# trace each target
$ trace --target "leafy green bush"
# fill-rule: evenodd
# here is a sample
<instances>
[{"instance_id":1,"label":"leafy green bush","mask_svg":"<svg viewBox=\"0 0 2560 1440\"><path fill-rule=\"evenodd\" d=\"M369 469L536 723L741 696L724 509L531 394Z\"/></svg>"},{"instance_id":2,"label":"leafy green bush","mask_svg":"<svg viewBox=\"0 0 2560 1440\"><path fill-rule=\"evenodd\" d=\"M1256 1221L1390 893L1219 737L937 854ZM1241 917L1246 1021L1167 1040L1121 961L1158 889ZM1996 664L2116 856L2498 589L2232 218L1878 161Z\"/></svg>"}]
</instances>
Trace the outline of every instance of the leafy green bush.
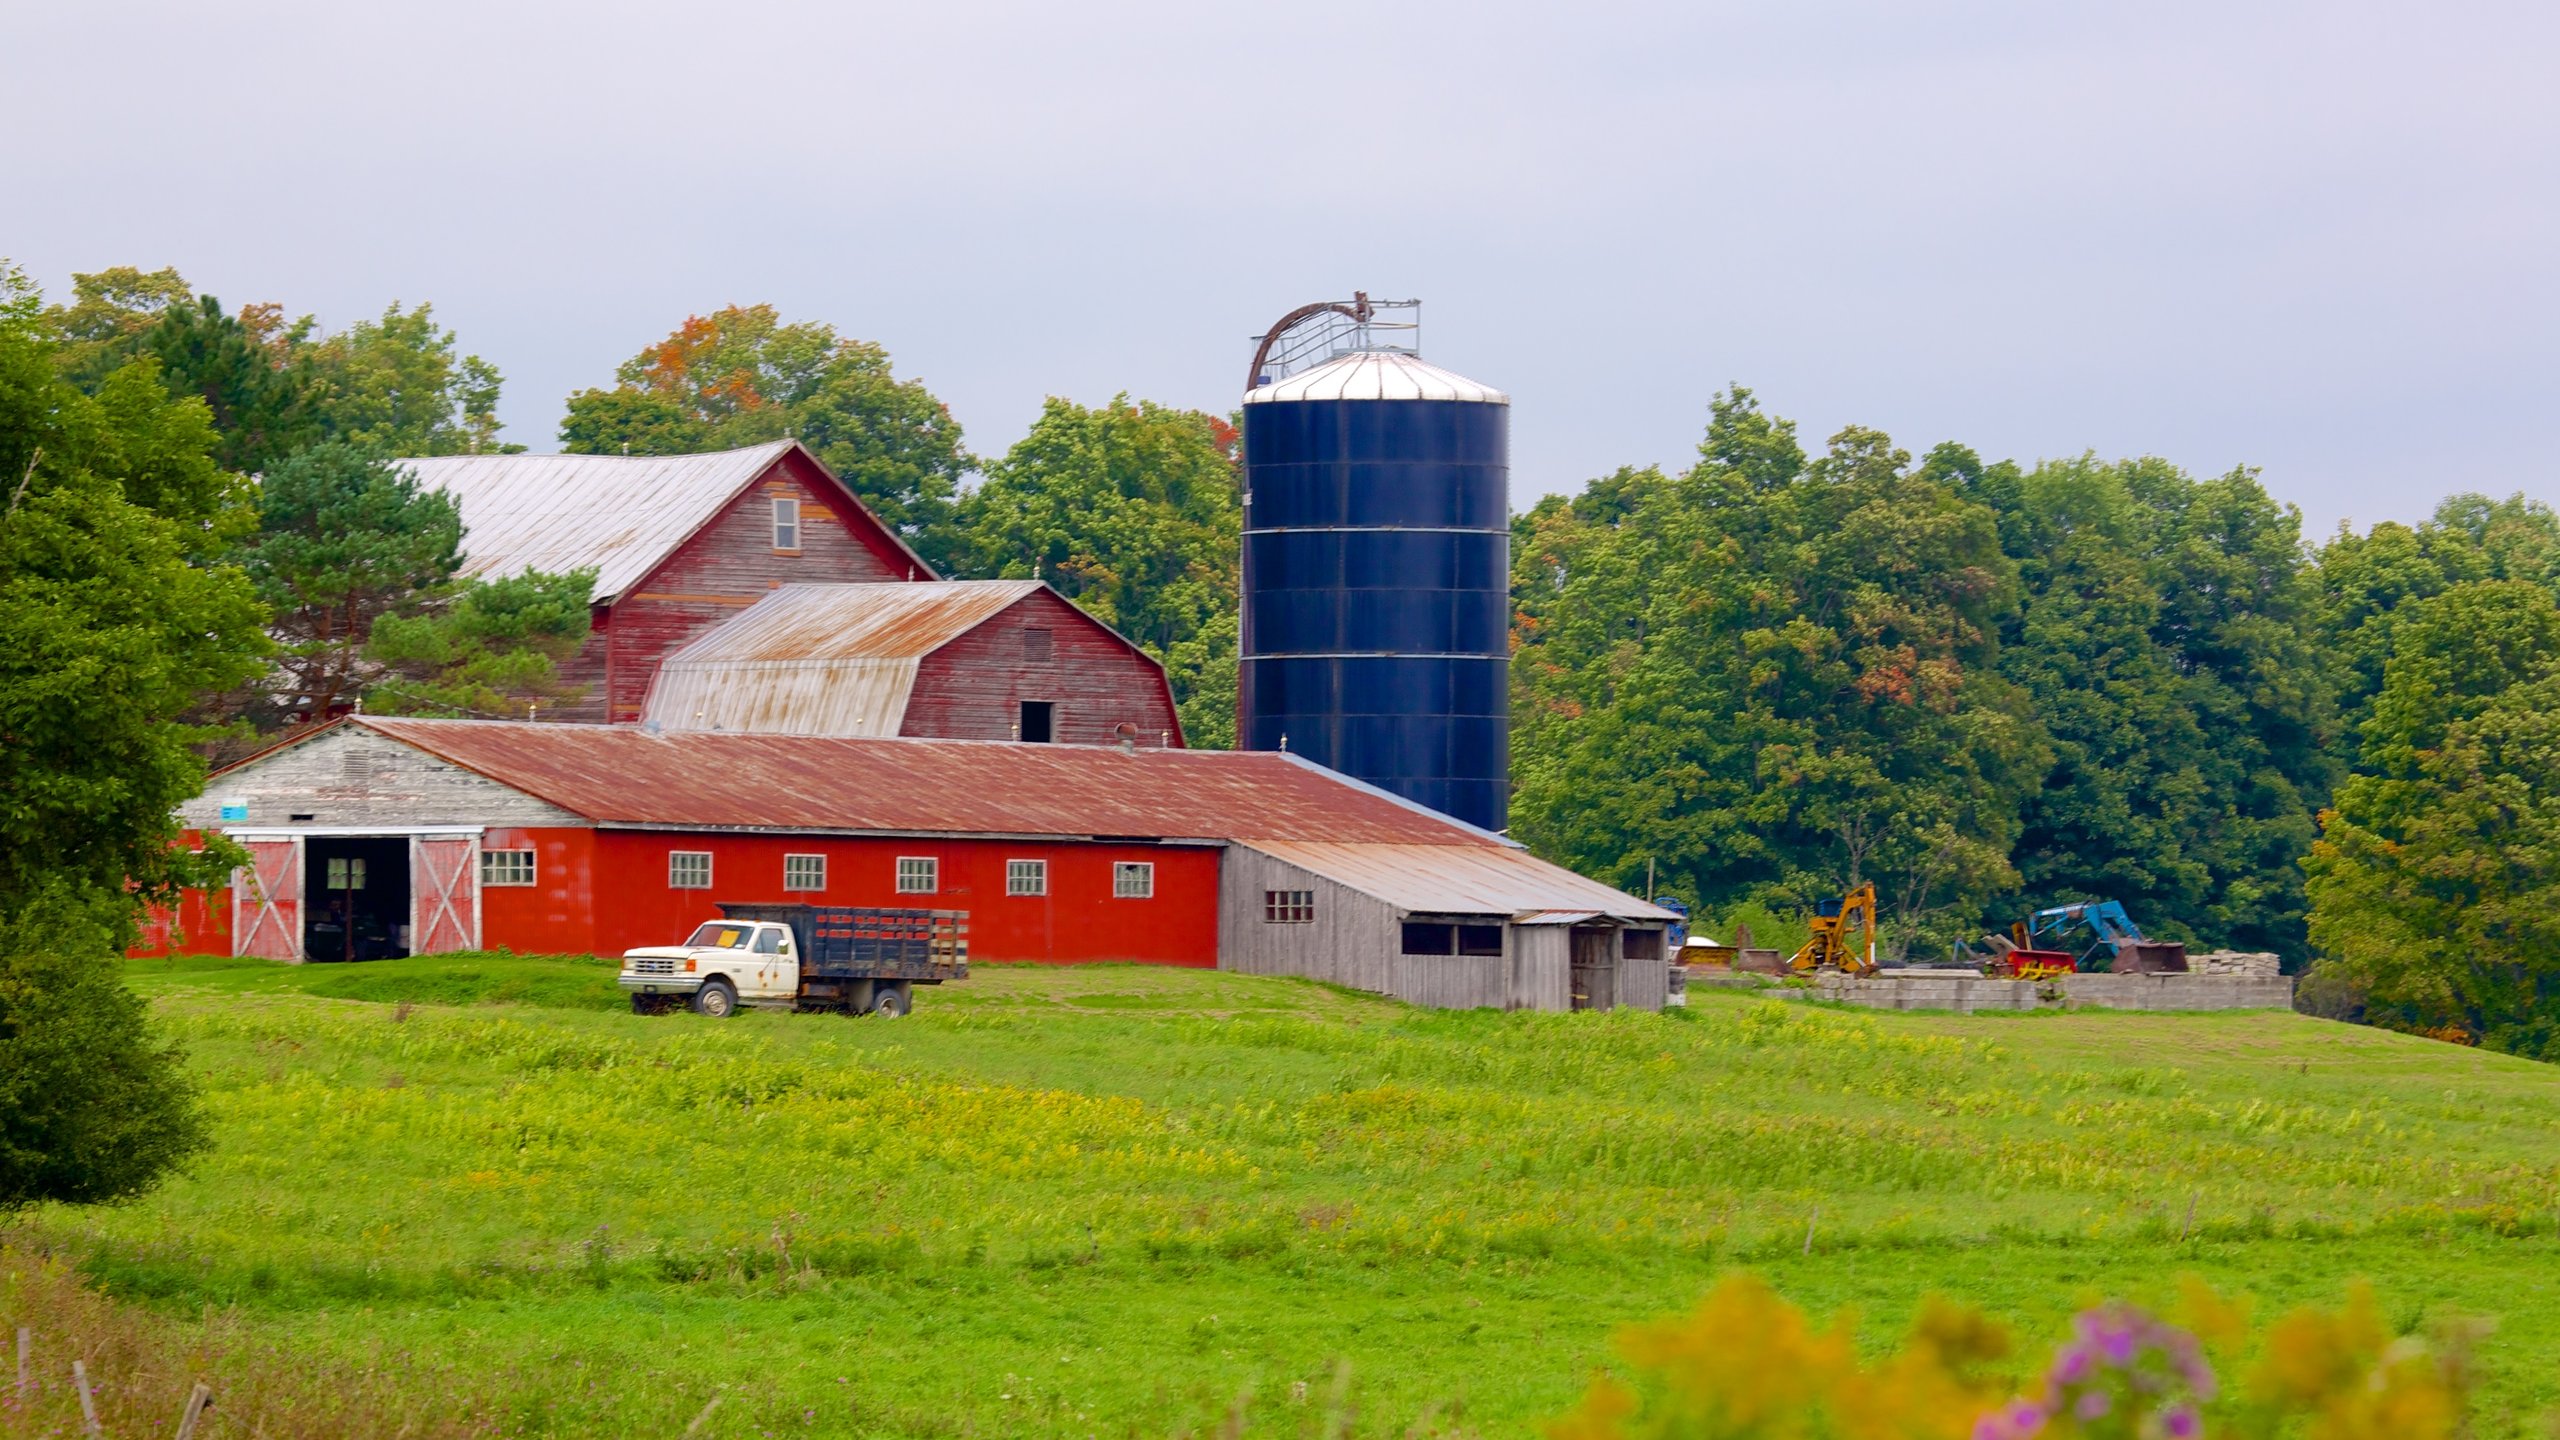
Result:
<instances>
[{"instance_id":1,"label":"leafy green bush","mask_svg":"<svg viewBox=\"0 0 2560 1440\"><path fill-rule=\"evenodd\" d=\"M144 1003L124 986L109 961L38 950L0 957L0 1213L42 1201L91 1204L138 1196L211 1142L195 1083L185 1070L182 1051L154 1038Z\"/></svg>"}]
</instances>

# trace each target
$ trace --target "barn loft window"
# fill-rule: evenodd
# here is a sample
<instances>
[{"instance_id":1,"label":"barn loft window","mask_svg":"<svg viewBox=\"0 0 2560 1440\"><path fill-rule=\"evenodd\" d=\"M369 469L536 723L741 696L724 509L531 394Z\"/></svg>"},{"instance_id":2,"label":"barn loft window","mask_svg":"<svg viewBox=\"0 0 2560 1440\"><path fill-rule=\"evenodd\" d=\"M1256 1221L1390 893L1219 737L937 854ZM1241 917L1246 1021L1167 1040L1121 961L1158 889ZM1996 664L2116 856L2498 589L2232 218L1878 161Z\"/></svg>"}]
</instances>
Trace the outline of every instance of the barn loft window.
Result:
<instances>
[{"instance_id":1,"label":"barn loft window","mask_svg":"<svg viewBox=\"0 0 2560 1440\"><path fill-rule=\"evenodd\" d=\"M1113 895L1119 899L1151 899L1154 893L1155 869L1153 862L1115 862L1113 874Z\"/></svg>"},{"instance_id":2,"label":"barn loft window","mask_svg":"<svg viewBox=\"0 0 2560 1440\"><path fill-rule=\"evenodd\" d=\"M484 850L481 855L480 875L482 886L530 886L536 884L536 853L530 849Z\"/></svg>"},{"instance_id":3,"label":"barn loft window","mask_svg":"<svg viewBox=\"0 0 2560 1440\"><path fill-rule=\"evenodd\" d=\"M930 894L938 892L938 858L903 856L896 860L896 891L905 894Z\"/></svg>"},{"instance_id":4,"label":"barn loft window","mask_svg":"<svg viewBox=\"0 0 2560 1440\"><path fill-rule=\"evenodd\" d=\"M1411 956L1447 956L1454 953L1456 926L1445 923L1407 921L1402 926L1402 953Z\"/></svg>"},{"instance_id":5,"label":"barn loft window","mask_svg":"<svg viewBox=\"0 0 2560 1440\"><path fill-rule=\"evenodd\" d=\"M1029 627L1022 631L1024 658L1026 662L1043 663L1050 661L1053 655L1053 631L1045 627Z\"/></svg>"},{"instance_id":6,"label":"barn loft window","mask_svg":"<svg viewBox=\"0 0 2560 1440\"><path fill-rule=\"evenodd\" d=\"M712 883L712 857L710 852L671 851L669 857L669 887L676 889L709 889Z\"/></svg>"},{"instance_id":7,"label":"barn loft window","mask_svg":"<svg viewBox=\"0 0 2560 1440\"><path fill-rule=\"evenodd\" d=\"M1314 896L1312 890L1265 890L1264 895L1264 923L1281 924L1295 924L1312 923L1314 919Z\"/></svg>"},{"instance_id":8,"label":"barn loft window","mask_svg":"<svg viewBox=\"0 0 2560 1440\"><path fill-rule=\"evenodd\" d=\"M1022 701L1020 707L1020 717L1018 727L1018 739L1028 743L1050 743L1054 737L1054 703L1046 701Z\"/></svg>"},{"instance_id":9,"label":"barn loft window","mask_svg":"<svg viewBox=\"0 0 2560 1440\"><path fill-rule=\"evenodd\" d=\"M1663 958L1663 933L1658 930L1644 930L1630 929L1623 932L1622 953L1624 958L1632 960L1658 960Z\"/></svg>"},{"instance_id":10,"label":"barn loft window","mask_svg":"<svg viewBox=\"0 0 2560 1440\"><path fill-rule=\"evenodd\" d=\"M1045 896L1048 892L1047 861L1036 859L1011 859L1006 863L1006 893L1010 896Z\"/></svg>"},{"instance_id":11,"label":"barn loft window","mask_svg":"<svg viewBox=\"0 0 2560 1440\"><path fill-rule=\"evenodd\" d=\"M783 865L783 888L787 891L822 892L826 887L826 856L817 854L785 854Z\"/></svg>"},{"instance_id":12,"label":"barn loft window","mask_svg":"<svg viewBox=\"0 0 2560 1440\"><path fill-rule=\"evenodd\" d=\"M772 502L773 548L778 551L797 551L800 547L800 501L795 498L775 498Z\"/></svg>"},{"instance_id":13,"label":"barn loft window","mask_svg":"<svg viewBox=\"0 0 2560 1440\"><path fill-rule=\"evenodd\" d=\"M1475 957L1500 957L1503 953L1503 927L1499 925L1459 925L1457 929L1457 953L1462 956Z\"/></svg>"}]
</instances>

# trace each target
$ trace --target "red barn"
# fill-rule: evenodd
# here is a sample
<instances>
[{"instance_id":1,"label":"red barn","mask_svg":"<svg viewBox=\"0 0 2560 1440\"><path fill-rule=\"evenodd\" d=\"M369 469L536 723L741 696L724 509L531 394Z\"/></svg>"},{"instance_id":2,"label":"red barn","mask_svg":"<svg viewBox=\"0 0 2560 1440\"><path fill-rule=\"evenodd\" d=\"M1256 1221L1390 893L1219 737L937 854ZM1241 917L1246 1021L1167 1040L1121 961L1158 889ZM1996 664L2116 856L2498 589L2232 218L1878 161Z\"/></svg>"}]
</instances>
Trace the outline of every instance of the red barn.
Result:
<instances>
[{"instance_id":1,"label":"red barn","mask_svg":"<svg viewBox=\"0 0 2560 1440\"><path fill-rule=\"evenodd\" d=\"M776 734L1007 740L1050 743L1180 746L1182 738L1165 672L1153 658L1037 580L787 585L665 658L644 712L646 721L667 730L740 731Z\"/></svg>"},{"instance_id":2,"label":"red barn","mask_svg":"<svg viewBox=\"0 0 2560 1440\"><path fill-rule=\"evenodd\" d=\"M732 451L684 456L474 455L402 460L425 488L444 490L456 500L464 522L465 574L495 578L531 571L596 570L590 641L563 669L563 679L590 687L585 698L548 719L626 722L639 720L659 663L667 653L791 582L932 581L935 573L812 454L792 440Z\"/></svg>"},{"instance_id":3,"label":"red barn","mask_svg":"<svg viewBox=\"0 0 2560 1440\"><path fill-rule=\"evenodd\" d=\"M224 830L254 857L227 892L189 898L180 948L290 960L385 956L505 945L523 951L609 954L682 936L724 901L803 901L967 911L974 959L1146 962L1313 976L1434 1005L1554 1008L1661 1005L1667 989L1661 909L1534 858L1514 843L1284 753L670 731L631 727L357 717L329 725L221 771L180 817L198 831Z\"/></svg>"}]
</instances>

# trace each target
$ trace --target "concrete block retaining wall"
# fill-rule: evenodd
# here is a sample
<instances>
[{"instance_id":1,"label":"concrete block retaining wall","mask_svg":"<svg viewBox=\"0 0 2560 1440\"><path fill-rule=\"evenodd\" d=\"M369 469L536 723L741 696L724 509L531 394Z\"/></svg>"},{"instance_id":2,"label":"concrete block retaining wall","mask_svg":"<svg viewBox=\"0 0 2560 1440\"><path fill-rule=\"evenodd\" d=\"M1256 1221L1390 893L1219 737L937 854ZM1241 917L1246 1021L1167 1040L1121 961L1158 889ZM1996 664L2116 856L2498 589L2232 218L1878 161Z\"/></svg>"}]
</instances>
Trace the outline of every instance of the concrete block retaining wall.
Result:
<instances>
[{"instance_id":1,"label":"concrete block retaining wall","mask_svg":"<svg viewBox=\"0 0 2560 1440\"><path fill-rule=\"evenodd\" d=\"M1888 970L1864 979L1834 972L1816 975L1814 996L1879 1009L1976 1011L2072 1008L2167 1011L2291 1009L2293 985L2292 977L2190 974L2123 975L2082 973L2042 982L1993 978L1946 970Z\"/></svg>"}]
</instances>

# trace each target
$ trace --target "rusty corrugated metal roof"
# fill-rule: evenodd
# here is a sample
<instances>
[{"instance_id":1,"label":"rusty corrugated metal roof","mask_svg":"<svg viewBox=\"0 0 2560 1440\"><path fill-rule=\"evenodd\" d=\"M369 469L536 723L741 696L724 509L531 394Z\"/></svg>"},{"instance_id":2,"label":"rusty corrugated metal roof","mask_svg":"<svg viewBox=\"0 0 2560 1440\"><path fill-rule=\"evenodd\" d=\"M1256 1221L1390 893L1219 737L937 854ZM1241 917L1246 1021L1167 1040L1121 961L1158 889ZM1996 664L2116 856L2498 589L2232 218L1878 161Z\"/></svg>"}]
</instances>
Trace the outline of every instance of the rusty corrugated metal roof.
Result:
<instances>
[{"instance_id":1,"label":"rusty corrugated metal roof","mask_svg":"<svg viewBox=\"0 0 2560 1440\"><path fill-rule=\"evenodd\" d=\"M464 574L498 579L532 570L560 573L592 565L598 572L593 594L600 601L619 597L719 512L722 506L796 447L796 441L784 440L736 450L679 456L476 455L411 458L394 462L415 474L424 488L446 490L458 503L466 530Z\"/></svg>"},{"instance_id":2,"label":"rusty corrugated metal roof","mask_svg":"<svg viewBox=\"0 0 2560 1440\"><path fill-rule=\"evenodd\" d=\"M809 583L786 585L669 655L653 680L643 717L671 730L716 730L798 735L893 736L899 734L922 659L1048 587L1038 579L901 583Z\"/></svg>"},{"instance_id":3,"label":"rusty corrugated metal roof","mask_svg":"<svg viewBox=\"0 0 2560 1440\"><path fill-rule=\"evenodd\" d=\"M784 585L739 614L669 655L667 666L706 661L785 662L837 659L920 659L1045 587L1037 579L892 583L805 583Z\"/></svg>"},{"instance_id":4,"label":"rusty corrugated metal roof","mask_svg":"<svg viewBox=\"0 0 2560 1440\"><path fill-rule=\"evenodd\" d=\"M1508 842L1293 756L1269 753L1024 744L1005 742L650 731L638 727L362 717L344 723L360 725L602 824L683 828L1068 836L1129 836L1507 848Z\"/></svg>"},{"instance_id":5,"label":"rusty corrugated metal roof","mask_svg":"<svg viewBox=\"0 0 2560 1440\"><path fill-rule=\"evenodd\" d=\"M653 679L643 718L666 729L836 736L898 736L922 658L1043 588L1037 580L902 583L803 583L784 586L669 655Z\"/></svg>"},{"instance_id":6,"label":"rusty corrugated metal roof","mask_svg":"<svg viewBox=\"0 0 2560 1440\"><path fill-rule=\"evenodd\" d=\"M667 730L746 732L789 735L898 736L921 663L913 658L747 661L701 660L681 666L663 665L653 679L642 718Z\"/></svg>"},{"instance_id":7,"label":"rusty corrugated metal roof","mask_svg":"<svg viewBox=\"0 0 2560 1440\"><path fill-rule=\"evenodd\" d=\"M1416 913L1540 918L1545 923L1568 923L1601 915L1627 920L1666 921L1676 918L1667 911L1511 847L1238 837L1251 848Z\"/></svg>"}]
</instances>

